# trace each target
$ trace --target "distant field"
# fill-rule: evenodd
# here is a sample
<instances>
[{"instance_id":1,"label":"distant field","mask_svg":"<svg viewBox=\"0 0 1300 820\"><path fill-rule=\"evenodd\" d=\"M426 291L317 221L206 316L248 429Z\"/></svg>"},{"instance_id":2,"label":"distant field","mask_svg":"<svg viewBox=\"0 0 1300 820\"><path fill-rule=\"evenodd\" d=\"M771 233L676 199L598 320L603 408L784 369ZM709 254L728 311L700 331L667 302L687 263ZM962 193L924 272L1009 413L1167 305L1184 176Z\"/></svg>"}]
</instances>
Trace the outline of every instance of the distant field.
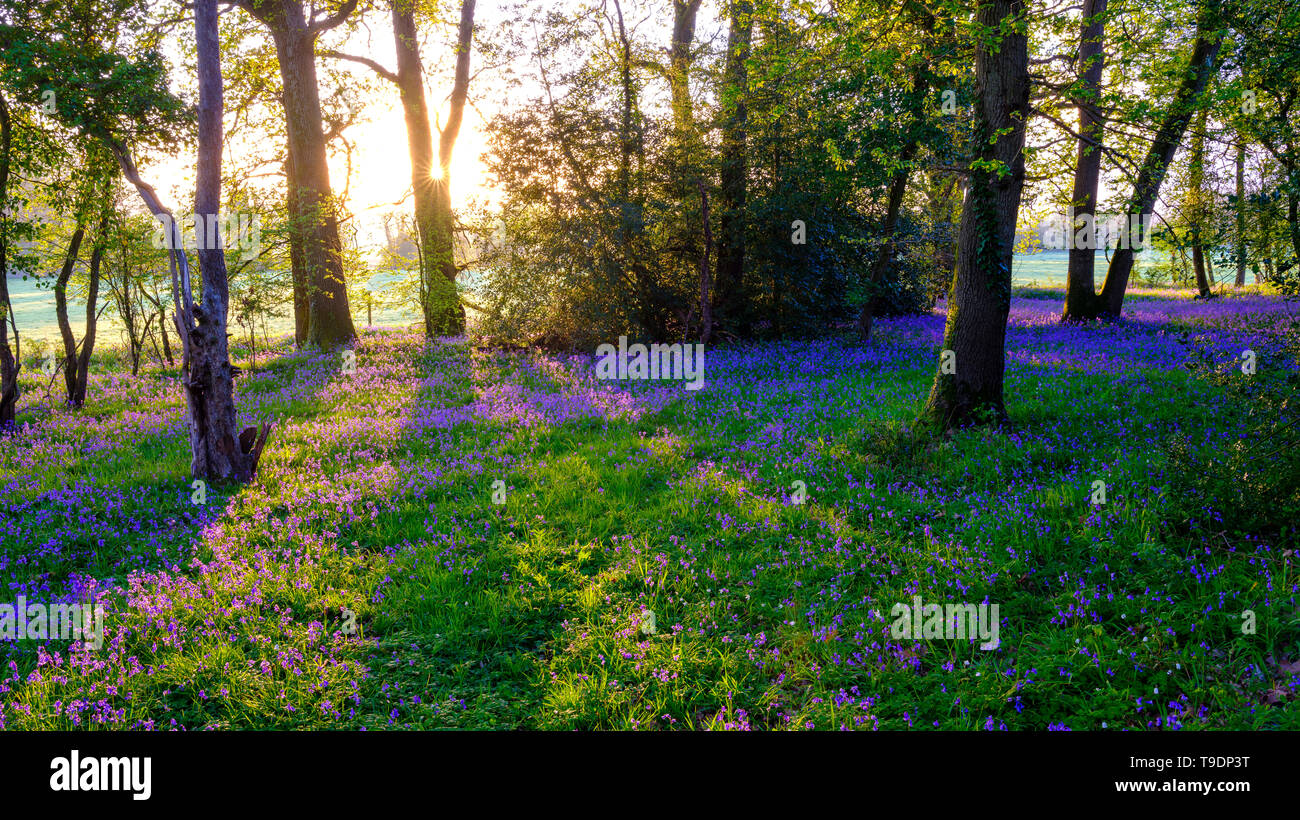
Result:
<instances>
[{"instance_id":1,"label":"distant field","mask_svg":"<svg viewBox=\"0 0 1300 820\"><path fill-rule=\"evenodd\" d=\"M47 288L38 288L34 279L10 278L9 288L19 330L24 339L56 341L59 336L55 315L53 293ZM1017 254L1013 267L1013 283L1017 285L1043 285L1064 287L1066 280L1068 251L1046 251L1038 254ZM101 314L99 330L101 344L126 344L121 325L110 310ZM373 316L377 326L400 326L419 321L419 316L412 310L388 310L374 309ZM70 322L79 338L84 327L84 301L69 299ZM269 333L274 336L292 331L292 320L286 317L268 322ZM1104 256L1098 258L1098 283L1103 279L1106 262ZM360 323L364 322L364 313L354 311L354 318ZM382 287L383 282L376 282L375 287ZM101 293L101 306L105 297Z\"/></svg>"},{"instance_id":2,"label":"distant field","mask_svg":"<svg viewBox=\"0 0 1300 820\"><path fill-rule=\"evenodd\" d=\"M38 340L57 341L59 336L53 291L46 287L37 287L36 280L10 277L9 290L18 328L23 340ZM127 341L121 324L111 306L101 313L97 333L100 344L125 346ZM414 311L385 309L376 307L372 313L376 326L403 326L420 320ZM69 319L74 332L79 339L84 330L85 301L69 297ZM272 337L293 332L292 315L267 321L267 329ZM367 317L363 307L359 310L354 308L354 320L363 325ZM101 291L99 302L100 308L104 307L107 294ZM232 333L242 334L244 329L232 327ZM382 282L376 282L375 288L382 287ZM387 276L377 273L376 278Z\"/></svg>"},{"instance_id":3,"label":"distant field","mask_svg":"<svg viewBox=\"0 0 1300 820\"><path fill-rule=\"evenodd\" d=\"M1051 250L1033 254L1017 254L1013 261L1013 285L1056 285L1062 287L1066 284L1068 265L1068 250ZM1098 288L1104 280L1107 267L1109 262L1105 251L1098 251L1095 266L1095 278ZM1138 261L1139 266L1154 264L1155 260L1148 254L1139 254Z\"/></svg>"}]
</instances>

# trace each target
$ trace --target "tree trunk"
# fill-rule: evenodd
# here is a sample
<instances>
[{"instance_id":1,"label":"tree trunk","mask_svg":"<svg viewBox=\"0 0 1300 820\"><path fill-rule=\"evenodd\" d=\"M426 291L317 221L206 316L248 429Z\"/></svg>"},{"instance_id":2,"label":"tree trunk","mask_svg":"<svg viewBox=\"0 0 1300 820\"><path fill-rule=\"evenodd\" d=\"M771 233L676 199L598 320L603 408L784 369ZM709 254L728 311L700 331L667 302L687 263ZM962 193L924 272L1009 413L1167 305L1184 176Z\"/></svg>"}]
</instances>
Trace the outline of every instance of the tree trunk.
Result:
<instances>
[{"instance_id":1,"label":"tree trunk","mask_svg":"<svg viewBox=\"0 0 1300 820\"><path fill-rule=\"evenodd\" d=\"M874 321L874 310L879 288L892 262L894 253L894 238L897 228L899 214L910 174L910 164L917 150L916 142L910 142L903 148L900 159L904 166L892 177L888 195L887 209L882 228L884 237L879 254L873 265L869 278L867 295L861 307L857 324L859 336L864 343L869 341Z\"/></svg>"},{"instance_id":2,"label":"tree trunk","mask_svg":"<svg viewBox=\"0 0 1300 820\"><path fill-rule=\"evenodd\" d=\"M454 149L459 133L467 100L475 7L475 0L463 0L457 40L457 53L448 119L439 136L439 159L441 184L438 188L438 196L433 250L435 259L441 267L441 278L437 280L444 296L434 305L445 333L451 335L464 333L466 314L456 289L457 268L454 252L454 217L450 195L451 174L450 169Z\"/></svg>"},{"instance_id":3,"label":"tree trunk","mask_svg":"<svg viewBox=\"0 0 1300 820\"><path fill-rule=\"evenodd\" d=\"M707 195L700 190L706 179L704 168L709 154L702 144L694 118L690 82L697 15L703 0L673 0L673 22L668 54L667 76L672 110L672 127L664 155L663 196L670 202L679 203L679 207L673 209L681 218L670 227L673 235L668 241L680 247L686 254L697 253L701 259L709 258L708 264L712 265L712 248L700 248L700 235L695 220L694 200L699 195L702 204ZM702 316L702 331L707 324L708 334L712 334L711 301L707 311L709 322ZM711 267L707 278L713 276Z\"/></svg>"},{"instance_id":4,"label":"tree trunk","mask_svg":"<svg viewBox=\"0 0 1300 820\"><path fill-rule=\"evenodd\" d=\"M1236 274L1234 284L1236 288L1244 287L1246 283L1246 212L1244 174L1245 168L1245 143L1239 133L1236 157L1236 244Z\"/></svg>"},{"instance_id":5,"label":"tree trunk","mask_svg":"<svg viewBox=\"0 0 1300 820\"><path fill-rule=\"evenodd\" d=\"M723 112L720 153L720 184L718 202L717 262L713 285L713 316L716 324L734 333L743 334L739 317L745 254L745 214L747 195L747 109L748 79L746 63L750 53L753 23L753 4L748 0L729 0L729 30L721 95Z\"/></svg>"},{"instance_id":6,"label":"tree trunk","mask_svg":"<svg viewBox=\"0 0 1300 820\"><path fill-rule=\"evenodd\" d=\"M1189 152L1188 208L1187 213L1191 236L1192 259L1199 298L1206 299L1211 297L1210 283L1207 278L1206 263L1202 226L1206 219L1203 190L1205 129L1207 120L1207 110L1202 108L1197 116Z\"/></svg>"},{"instance_id":7,"label":"tree trunk","mask_svg":"<svg viewBox=\"0 0 1300 820\"><path fill-rule=\"evenodd\" d=\"M689 87L689 76L692 59L691 51L695 33L697 14L703 0L673 0L674 16L669 58L669 77L674 128L677 133L679 146L694 129L692 103Z\"/></svg>"},{"instance_id":8,"label":"tree trunk","mask_svg":"<svg viewBox=\"0 0 1300 820\"><path fill-rule=\"evenodd\" d=\"M1222 41L1223 29L1219 21L1222 0L1202 0L1198 10L1197 33L1188 67L1173 100L1141 165L1127 209L1128 214L1146 218L1151 214L1169 165L1198 104L1203 91L1217 67L1217 59ZM1103 312L1113 317L1121 316L1127 286L1134 262L1133 238L1130 234L1128 247L1118 248L1111 259L1101 297Z\"/></svg>"},{"instance_id":9,"label":"tree trunk","mask_svg":"<svg viewBox=\"0 0 1300 820\"><path fill-rule=\"evenodd\" d=\"M416 225L421 247L425 252L420 254L421 304L427 338L439 335L441 319L432 294L446 295L434 280L441 274L433 251L438 219L438 195L439 179L435 176L432 132L424 91L423 70L419 54L411 0L392 0L392 19L397 57L397 81L406 125Z\"/></svg>"},{"instance_id":10,"label":"tree trunk","mask_svg":"<svg viewBox=\"0 0 1300 820\"><path fill-rule=\"evenodd\" d=\"M1300 264L1300 195L1294 193L1297 181L1295 172L1290 172L1289 177L1292 181L1291 193L1287 194L1289 234L1292 244L1292 249L1294 254L1295 264Z\"/></svg>"},{"instance_id":11,"label":"tree trunk","mask_svg":"<svg viewBox=\"0 0 1300 820\"><path fill-rule=\"evenodd\" d=\"M983 0L976 15L983 36L979 38L975 54L974 153L961 221L957 269L950 292L943 353L924 414L943 429L966 424L1001 421L1007 418L1003 396L1006 324L1010 306L1011 269L1016 223L1024 181L1024 139L1029 107L1028 42L1024 32L1027 22L1024 0ZM993 35L1001 41L985 45Z\"/></svg>"},{"instance_id":12,"label":"tree trunk","mask_svg":"<svg viewBox=\"0 0 1300 820\"><path fill-rule=\"evenodd\" d=\"M934 269L943 275L939 278L950 285L955 271L956 247L957 234L954 230L957 209L960 204L958 177L954 174L944 178L931 170L927 175L926 188L930 219L936 231L942 226L944 236L952 239L940 239L937 235L931 245L931 261ZM929 304L932 309L944 294L946 287L933 287L929 287Z\"/></svg>"},{"instance_id":13,"label":"tree trunk","mask_svg":"<svg viewBox=\"0 0 1300 820\"><path fill-rule=\"evenodd\" d=\"M154 351L154 355L159 367L165 366L165 360L159 345L156 331L153 328L153 322L156 317L161 324L163 320L159 312L154 311L146 319L145 329L146 337Z\"/></svg>"},{"instance_id":14,"label":"tree trunk","mask_svg":"<svg viewBox=\"0 0 1300 820\"><path fill-rule=\"evenodd\" d=\"M467 98L475 0L463 0L458 34L454 80L448 121L439 138L439 167L436 173L433 164L432 130L423 86L423 68L419 53L413 3L409 0L393 0L392 17L397 55L396 80L399 88L407 130L408 149L411 161L416 223L423 251L420 258L422 306L427 336L454 335L464 332L465 313L454 284L458 273L454 251L454 219L450 195L450 165Z\"/></svg>"},{"instance_id":15,"label":"tree trunk","mask_svg":"<svg viewBox=\"0 0 1300 820\"><path fill-rule=\"evenodd\" d=\"M1105 56L1104 39L1108 0L1084 0L1082 28L1079 51L1081 94L1075 99L1079 120L1079 133L1072 202L1075 217L1095 218L1105 125L1100 106ZM1092 320L1096 318L1101 306L1094 284L1095 248L1075 248L1072 241L1069 252L1066 295L1062 321ZM1075 226L1068 225L1072 235Z\"/></svg>"},{"instance_id":16,"label":"tree trunk","mask_svg":"<svg viewBox=\"0 0 1300 820\"><path fill-rule=\"evenodd\" d=\"M21 367L20 360L19 334L14 319L8 287L7 257L9 208L7 200L10 165L12 134L11 117L6 98L0 92L0 434L12 429L15 422L18 393L18 374ZM8 335L11 324L14 331L14 349L10 348Z\"/></svg>"},{"instance_id":17,"label":"tree trunk","mask_svg":"<svg viewBox=\"0 0 1300 820\"><path fill-rule=\"evenodd\" d=\"M250 428L241 435L236 430L232 365L229 361L227 328L228 284L224 250L218 237L209 237L197 254L203 274L201 304L192 308L196 324L186 327L190 340L185 382L188 407L193 476L206 479L244 482L253 477L270 426L263 425L260 437ZM195 214L199 220L214 220L220 206L223 94L217 26L216 0L195 0L195 23L199 88L198 131Z\"/></svg>"},{"instance_id":18,"label":"tree trunk","mask_svg":"<svg viewBox=\"0 0 1300 820\"><path fill-rule=\"evenodd\" d=\"M82 339L80 352L75 361L74 376L68 399L69 406L76 408L84 406L88 383L89 364L96 341L97 319L97 300L101 276L101 266L107 247L107 236L111 215L111 203L105 209L98 227L90 261L86 310L85 331Z\"/></svg>"},{"instance_id":19,"label":"tree trunk","mask_svg":"<svg viewBox=\"0 0 1300 820\"><path fill-rule=\"evenodd\" d=\"M663 319L661 293L655 278L641 254L638 243L644 232L645 200L640 171L645 153L643 124L639 109L638 92L632 73L633 60L632 47L619 0L614 0L620 46L619 71L621 110L619 130L618 203L620 213L617 233L620 256L618 262L630 276L635 288L633 302L642 332L655 339L663 338L665 333ZM633 172L634 162L639 167L635 183Z\"/></svg>"},{"instance_id":20,"label":"tree trunk","mask_svg":"<svg viewBox=\"0 0 1300 820\"><path fill-rule=\"evenodd\" d=\"M298 183L294 168L292 150L286 147L285 175L286 179L286 208L289 221L288 232L295 334L295 346L300 350L307 342L310 319L309 279L306 264L303 233L305 226L299 216Z\"/></svg>"},{"instance_id":21,"label":"tree trunk","mask_svg":"<svg viewBox=\"0 0 1300 820\"><path fill-rule=\"evenodd\" d=\"M165 305L159 304L159 332L162 342L162 350L168 366L174 366L175 362L169 342L169 335L167 331L166 316Z\"/></svg>"},{"instance_id":22,"label":"tree trunk","mask_svg":"<svg viewBox=\"0 0 1300 820\"><path fill-rule=\"evenodd\" d=\"M326 147L315 62L315 42L320 33L341 23L356 8L357 0L347 0L326 21L308 21L302 0L239 0L239 4L271 30L282 80L282 90L291 169L290 217L300 229L302 258L308 313L305 343L327 350L356 339L344 276L336 206L329 176Z\"/></svg>"},{"instance_id":23,"label":"tree trunk","mask_svg":"<svg viewBox=\"0 0 1300 820\"><path fill-rule=\"evenodd\" d=\"M1212 296L1210 285L1206 275L1206 262L1203 248L1199 241L1192 245L1192 262L1198 294L1198 298L1207 299Z\"/></svg>"},{"instance_id":24,"label":"tree trunk","mask_svg":"<svg viewBox=\"0 0 1300 820\"><path fill-rule=\"evenodd\" d=\"M699 265L701 322L700 343L706 343L711 338L713 327L711 292L712 288L710 262L713 240L710 223L710 212L707 193L702 179L696 181L701 202L702 231L704 243Z\"/></svg>"},{"instance_id":25,"label":"tree trunk","mask_svg":"<svg viewBox=\"0 0 1300 820\"><path fill-rule=\"evenodd\" d=\"M56 320L59 328L64 354L63 371L65 386L65 405L74 406L73 397L76 391L77 346L68 315L66 291L68 283L77 261L80 247L87 228L82 224L78 224L71 238L68 250L65 255L65 261L55 282L54 288Z\"/></svg>"}]
</instances>

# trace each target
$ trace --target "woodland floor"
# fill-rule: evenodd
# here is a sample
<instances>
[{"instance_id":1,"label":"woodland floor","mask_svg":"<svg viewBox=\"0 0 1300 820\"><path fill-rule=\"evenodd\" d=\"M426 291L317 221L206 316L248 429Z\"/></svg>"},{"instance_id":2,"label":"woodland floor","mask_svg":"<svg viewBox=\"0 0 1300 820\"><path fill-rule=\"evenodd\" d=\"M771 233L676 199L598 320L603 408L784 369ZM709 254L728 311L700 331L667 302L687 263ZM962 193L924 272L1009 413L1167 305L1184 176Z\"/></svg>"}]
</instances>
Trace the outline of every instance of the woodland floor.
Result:
<instances>
[{"instance_id":1,"label":"woodland floor","mask_svg":"<svg viewBox=\"0 0 1300 820\"><path fill-rule=\"evenodd\" d=\"M7 728L638 728L995 729L1300 728L1300 626L1295 529L1230 523L1249 519L1186 492L1258 435L1251 397L1295 390L1300 304L1255 295L1197 302L1160 290L1134 294L1123 322L1097 327L1061 327L1059 292L1021 291L1014 300L1008 338L1008 430L970 430L939 438L913 425L938 361L943 315L881 320L871 348L844 338L708 350L702 391L667 382L596 382L591 358L478 351L457 339L426 346L415 332L369 329L357 345L355 373L342 373L339 356L277 351L237 384L244 418L279 420L254 485L208 490L205 504L194 504L176 371L122 372L121 355L98 359L84 411L50 410L34 379L25 380L19 430L0 447L0 602L96 600L107 609L107 637L100 651L73 650L67 641L0 643L0 726ZM892 639L890 608L919 594L928 602L999 603L1001 647L986 652L970 641ZM1254 376L1239 373L1243 350L1259 357ZM1094 481L1106 482L1106 503L1093 504ZM493 481L504 481L505 504L493 504ZM1254 634L1243 631L1243 611L1255 613ZM357 632L343 635L347 613L356 614Z\"/></svg>"}]
</instances>

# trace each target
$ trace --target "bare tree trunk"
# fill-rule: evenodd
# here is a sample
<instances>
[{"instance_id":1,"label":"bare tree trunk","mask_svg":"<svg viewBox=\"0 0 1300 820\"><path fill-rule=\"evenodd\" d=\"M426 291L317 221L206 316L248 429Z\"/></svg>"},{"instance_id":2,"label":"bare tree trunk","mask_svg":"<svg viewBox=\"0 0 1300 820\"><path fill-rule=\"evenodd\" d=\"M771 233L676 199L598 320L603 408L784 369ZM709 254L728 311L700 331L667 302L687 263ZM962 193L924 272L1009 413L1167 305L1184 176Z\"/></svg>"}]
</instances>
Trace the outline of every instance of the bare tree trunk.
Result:
<instances>
[{"instance_id":1,"label":"bare tree trunk","mask_svg":"<svg viewBox=\"0 0 1300 820\"><path fill-rule=\"evenodd\" d=\"M1236 249L1236 275L1234 285L1237 288L1245 287L1246 280L1246 213L1244 177L1246 152L1244 140L1239 133L1236 156Z\"/></svg>"},{"instance_id":2,"label":"bare tree trunk","mask_svg":"<svg viewBox=\"0 0 1300 820\"><path fill-rule=\"evenodd\" d=\"M12 136L12 123L7 101L0 92L0 434L12 429L15 422L18 393L17 379L21 368L19 335L14 318L8 287L8 274L7 263L9 212L7 202ZM8 335L11 325L14 332L14 348L10 348Z\"/></svg>"},{"instance_id":3,"label":"bare tree trunk","mask_svg":"<svg viewBox=\"0 0 1300 820\"><path fill-rule=\"evenodd\" d=\"M1206 218L1203 187L1205 130L1208 110L1202 108L1196 117L1196 121L1192 136L1189 154L1188 202L1190 206L1187 210L1188 220L1190 224L1192 260L1199 297L1206 300L1212 295L1206 269L1207 263L1204 246L1202 226Z\"/></svg>"},{"instance_id":4,"label":"bare tree trunk","mask_svg":"<svg viewBox=\"0 0 1300 820\"><path fill-rule=\"evenodd\" d=\"M76 389L77 353L77 344L70 323L67 306L67 286L77 261L86 230L85 225L79 223L74 230L65 257L65 261L55 282L54 287L56 320L59 327L64 355L63 371L65 386L65 405L74 406L72 402Z\"/></svg>"},{"instance_id":5,"label":"bare tree trunk","mask_svg":"<svg viewBox=\"0 0 1300 820\"><path fill-rule=\"evenodd\" d=\"M219 236L208 236L197 254L203 272L201 302L191 310L196 323L184 325L189 337L185 379L192 458L192 475L205 479L243 482L252 478L270 428L265 423L259 436L253 427L237 434L233 383L234 371L229 359L227 329L228 285L224 251ZM215 0L195 0L195 22L199 91L198 122L198 153L195 216L213 226L220 202L223 96Z\"/></svg>"},{"instance_id":6,"label":"bare tree trunk","mask_svg":"<svg viewBox=\"0 0 1300 820\"><path fill-rule=\"evenodd\" d=\"M107 235L112 211L111 201L105 208L98 227L90 261L86 310L85 331L82 339L80 354L75 360L74 375L68 399L69 406L77 408L84 406L88 384L89 364L96 341L97 319L97 300L101 276L101 266L107 247Z\"/></svg>"},{"instance_id":7,"label":"bare tree trunk","mask_svg":"<svg viewBox=\"0 0 1300 820\"><path fill-rule=\"evenodd\" d=\"M1139 170L1127 210L1129 214L1145 218L1151 214L1168 168L1210 78L1217 69L1217 60L1223 37L1223 28L1220 24L1220 11L1222 0L1201 0L1197 18L1197 34L1188 68ZM1103 312L1114 317L1121 316L1126 290L1134 262L1133 239L1132 235L1126 247L1118 248L1111 259L1101 297Z\"/></svg>"},{"instance_id":8,"label":"bare tree trunk","mask_svg":"<svg viewBox=\"0 0 1300 820\"><path fill-rule=\"evenodd\" d=\"M1006 325L1010 303L1012 258L1016 223L1024 181L1024 140L1029 108L1028 41L1024 31L1026 16L1024 0L981 0L976 14L981 33L975 55L974 153L961 221L957 269L951 289L942 355L924 414L943 429L973 423L1000 422L1007 418L1003 395Z\"/></svg>"},{"instance_id":9,"label":"bare tree trunk","mask_svg":"<svg viewBox=\"0 0 1300 820\"><path fill-rule=\"evenodd\" d=\"M713 311L715 320L731 332L740 332L738 312L741 296L745 256L745 217L747 194L747 108L748 78L746 64L750 52L753 24L753 4L748 0L729 0L729 30L721 95L723 114L720 153L719 225Z\"/></svg>"},{"instance_id":10,"label":"bare tree trunk","mask_svg":"<svg viewBox=\"0 0 1300 820\"><path fill-rule=\"evenodd\" d=\"M1078 110L1079 131L1072 203L1075 217L1095 218L1105 124L1100 107L1100 102L1105 56L1104 40L1108 0L1083 0L1083 26L1080 39L1079 64L1081 68L1081 94L1075 101ZM1092 320L1096 318L1101 307L1094 283L1095 248L1075 248L1072 241L1069 253L1066 295L1062 321ZM1073 234L1075 225L1068 226Z\"/></svg>"}]
</instances>

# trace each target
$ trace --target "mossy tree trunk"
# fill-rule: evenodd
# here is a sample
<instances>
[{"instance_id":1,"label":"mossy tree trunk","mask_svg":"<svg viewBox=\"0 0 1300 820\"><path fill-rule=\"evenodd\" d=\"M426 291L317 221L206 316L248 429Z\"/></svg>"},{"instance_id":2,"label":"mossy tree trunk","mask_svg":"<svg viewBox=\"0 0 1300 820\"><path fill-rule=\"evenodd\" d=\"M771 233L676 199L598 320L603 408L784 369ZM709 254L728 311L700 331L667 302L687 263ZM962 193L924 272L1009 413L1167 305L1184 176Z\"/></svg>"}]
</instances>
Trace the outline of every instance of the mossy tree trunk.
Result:
<instances>
[{"instance_id":1,"label":"mossy tree trunk","mask_svg":"<svg viewBox=\"0 0 1300 820\"><path fill-rule=\"evenodd\" d=\"M943 429L975 423L1001 422L1007 417L1003 396L1006 321L1009 313L1012 257L1017 216L1024 182L1024 140L1029 106L1028 41L1025 32L1028 20L1024 0L986 0L978 6L972 144L974 148L961 221L956 272L950 291L942 356L923 415Z\"/></svg>"}]
</instances>

